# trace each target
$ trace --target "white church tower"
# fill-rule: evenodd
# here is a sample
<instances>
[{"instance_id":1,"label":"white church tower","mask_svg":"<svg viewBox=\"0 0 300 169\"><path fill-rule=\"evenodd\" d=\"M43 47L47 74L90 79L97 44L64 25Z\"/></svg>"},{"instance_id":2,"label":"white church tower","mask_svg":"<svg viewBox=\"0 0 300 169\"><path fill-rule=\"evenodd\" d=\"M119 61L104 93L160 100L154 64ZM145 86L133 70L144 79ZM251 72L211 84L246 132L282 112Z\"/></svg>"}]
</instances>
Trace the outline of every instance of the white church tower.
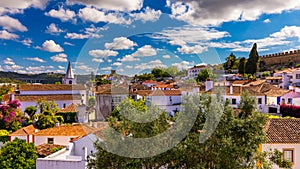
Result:
<instances>
[{"instance_id":1,"label":"white church tower","mask_svg":"<svg viewBox=\"0 0 300 169\"><path fill-rule=\"evenodd\" d=\"M70 62L69 61L68 66L64 79L63 77L63 84L76 84L76 80L74 76Z\"/></svg>"}]
</instances>

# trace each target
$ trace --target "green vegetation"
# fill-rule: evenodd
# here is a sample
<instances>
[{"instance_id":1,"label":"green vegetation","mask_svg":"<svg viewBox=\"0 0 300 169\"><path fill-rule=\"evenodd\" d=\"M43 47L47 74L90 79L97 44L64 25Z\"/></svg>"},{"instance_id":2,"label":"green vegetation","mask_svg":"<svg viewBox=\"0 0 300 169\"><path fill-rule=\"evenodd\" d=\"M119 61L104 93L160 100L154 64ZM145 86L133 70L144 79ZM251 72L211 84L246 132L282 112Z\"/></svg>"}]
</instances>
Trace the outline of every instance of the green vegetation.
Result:
<instances>
[{"instance_id":1,"label":"green vegetation","mask_svg":"<svg viewBox=\"0 0 300 169\"><path fill-rule=\"evenodd\" d=\"M0 128L0 142L5 142L9 140L9 135L10 133L6 130L1 130Z\"/></svg>"},{"instance_id":2,"label":"green vegetation","mask_svg":"<svg viewBox=\"0 0 300 169\"><path fill-rule=\"evenodd\" d=\"M255 42L250 52L249 57L246 64L245 69L245 73L248 74L254 75L256 74L259 60L259 56L257 50L257 46Z\"/></svg>"},{"instance_id":3,"label":"green vegetation","mask_svg":"<svg viewBox=\"0 0 300 169\"><path fill-rule=\"evenodd\" d=\"M57 105L54 101L50 102L46 101L42 99L39 99L36 103L36 107L38 107L40 111L40 114L37 114L32 117L35 119L34 125L39 129L53 128L51 127L53 127L58 123L62 124L64 122L64 118L61 116L55 115L59 109Z\"/></svg>"},{"instance_id":4,"label":"green vegetation","mask_svg":"<svg viewBox=\"0 0 300 169\"><path fill-rule=\"evenodd\" d=\"M217 77L216 76L213 72L212 69L208 68L204 69L202 69L199 73L196 79L196 80L198 83L201 82L205 82L208 78L212 80L213 80Z\"/></svg>"},{"instance_id":5,"label":"green vegetation","mask_svg":"<svg viewBox=\"0 0 300 169\"><path fill-rule=\"evenodd\" d=\"M187 115L191 113L191 107L198 111L196 121L191 125L191 129L187 136L173 148L161 154L146 158L130 158L132 154L131 148L126 149L126 155L129 157L122 157L111 153L116 149L120 149L119 145L130 135L135 138L146 138L155 136L172 127L172 125L169 121L176 120L177 116L173 119L169 119L166 114L162 112L158 113L157 119L149 123L139 123L128 120L123 116L130 117L139 117L139 114L143 114L147 109L142 101L135 103L131 100L127 100L121 103L108 120L110 126L120 133L121 136L111 138L110 130L104 131L106 143L96 142L97 152L93 158L89 158L89 168L106 168L110 169L117 168L144 168L148 169L163 166L170 168L195 168L234 169L257 168L271 169L271 164L276 164L282 167L289 168L291 163L283 160L278 152L259 152L259 146L267 140L263 130L266 123L267 117L261 113L255 111L255 98L250 97L248 93L243 93L241 103L239 115L234 115L234 111L226 102L224 107L219 103L223 102L220 96L215 96L205 95L199 96L195 95L184 98L184 102L190 103L184 105L180 113ZM175 125L179 130L190 123L184 120ZM102 147L109 144L114 145L110 152L105 151ZM199 143L199 137L201 133L202 138L208 138L203 143ZM142 151L144 147L133 147ZM168 146L167 143L162 142L163 146ZM215 127L215 129L209 136L210 131ZM124 113L118 113L121 109ZM136 112L133 108L140 110ZM219 122L216 120L221 117Z\"/></svg>"},{"instance_id":6,"label":"green vegetation","mask_svg":"<svg viewBox=\"0 0 300 169\"><path fill-rule=\"evenodd\" d=\"M247 60L243 57L239 59L238 72L238 73L243 75L245 72L245 67Z\"/></svg>"},{"instance_id":7,"label":"green vegetation","mask_svg":"<svg viewBox=\"0 0 300 169\"><path fill-rule=\"evenodd\" d=\"M37 112L37 108L34 106L29 106L25 108L24 112L28 114L31 119L32 119L36 112Z\"/></svg>"},{"instance_id":8,"label":"green vegetation","mask_svg":"<svg viewBox=\"0 0 300 169\"><path fill-rule=\"evenodd\" d=\"M0 150L0 165L2 169L13 169L11 168L18 169L35 169L37 156L36 152L36 148L33 143L28 144L25 140L23 140L16 138L11 142L7 142Z\"/></svg>"}]
</instances>

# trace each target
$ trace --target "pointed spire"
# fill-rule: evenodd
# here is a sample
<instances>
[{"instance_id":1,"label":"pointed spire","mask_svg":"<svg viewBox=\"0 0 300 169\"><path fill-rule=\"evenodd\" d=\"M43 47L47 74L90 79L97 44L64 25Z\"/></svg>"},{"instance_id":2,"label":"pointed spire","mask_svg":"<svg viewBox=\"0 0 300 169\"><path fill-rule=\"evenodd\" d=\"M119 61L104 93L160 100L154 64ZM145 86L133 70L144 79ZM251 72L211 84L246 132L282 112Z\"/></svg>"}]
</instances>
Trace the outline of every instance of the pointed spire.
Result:
<instances>
[{"instance_id":1,"label":"pointed spire","mask_svg":"<svg viewBox=\"0 0 300 169\"><path fill-rule=\"evenodd\" d=\"M67 71L65 77L65 79L74 79L74 77L72 69L70 62L69 60Z\"/></svg>"}]
</instances>

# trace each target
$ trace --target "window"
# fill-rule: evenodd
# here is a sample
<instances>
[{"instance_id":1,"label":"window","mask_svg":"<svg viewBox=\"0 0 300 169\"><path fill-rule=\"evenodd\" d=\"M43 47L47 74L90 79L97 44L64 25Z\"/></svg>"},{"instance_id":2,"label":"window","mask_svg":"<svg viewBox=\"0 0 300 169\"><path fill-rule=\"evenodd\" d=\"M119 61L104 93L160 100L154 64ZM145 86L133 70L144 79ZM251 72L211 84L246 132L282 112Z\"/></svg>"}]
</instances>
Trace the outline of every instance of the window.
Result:
<instances>
[{"instance_id":1,"label":"window","mask_svg":"<svg viewBox=\"0 0 300 169\"><path fill-rule=\"evenodd\" d=\"M72 81L70 79L69 84L72 84Z\"/></svg>"},{"instance_id":2,"label":"window","mask_svg":"<svg viewBox=\"0 0 300 169\"><path fill-rule=\"evenodd\" d=\"M282 104L285 104L285 99L283 97L282 102Z\"/></svg>"},{"instance_id":3,"label":"window","mask_svg":"<svg viewBox=\"0 0 300 169\"><path fill-rule=\"evenodd\" d=\"M47 141L48 144L54 144L54 138L48 138Z\"/></svg>"},{"instance_id":4,"label":"window","mask_svg":"<svg viewBox=\"0 0 300 169\"><path fill-rule=\"evenodd\" d=\"M283 149L283 156L284 160L288 160L289 161L294 162L294 150L292 149Z\"/></svg>"},{"instance_id":5,"label":"window","mask_svg":"<svg viewBox=\"0 0 300 169\"><path fill-rule=\"evenodd\" d=\"M232 104L236 104L236 99L232 99Z\"/></svg>"},{"instance_id":6,"label":"window","mask_svg":"<svg viewBox=\"0 0 300 169\"><path fill-rule=\"evenodd\" d=\"M262 104L262 98L258 98L258 104Z\"/></svg>"},{"instance_id":7,"label":"window","mask_svg":"<svg viewBox=\"0 0 300 169\"><path fill-rule=\"evenodd\" d=\"M63 105L63 108L67 107L66 106L65 102Z\"/></svg>"},{"instance_id":8,"label":"window","mask_svg":"<svg viewBox=\"0 0 300 169\"><path fill-rule=\"evenodd\" d=\"M296 79L300 79L300 74L296 74Z\"/></svg>"},{"instance_id":9,"label":"window","mask_svg":"<svg viewBox=\"0 0 300 169\"><path fill-rule=\"evenodd\" d=\"M286 104L292 104L292 98L288 98L288 103Z\"/></svg>"}]
</instances>

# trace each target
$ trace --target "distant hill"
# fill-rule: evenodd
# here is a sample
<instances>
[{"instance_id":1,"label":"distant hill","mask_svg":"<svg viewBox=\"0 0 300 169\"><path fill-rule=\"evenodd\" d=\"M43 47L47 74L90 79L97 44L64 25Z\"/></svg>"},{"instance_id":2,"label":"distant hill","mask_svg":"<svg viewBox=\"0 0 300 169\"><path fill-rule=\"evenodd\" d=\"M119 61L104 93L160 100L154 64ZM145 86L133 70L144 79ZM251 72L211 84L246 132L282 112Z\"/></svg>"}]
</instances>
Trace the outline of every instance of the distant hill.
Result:
<instances>
[{"instance_id":1,"label":"distant hill","mask_svg":"<svg viewBox=\"0 0 300 169\"><path fill-rule=\"evenodd\" d=\"M14 72L6 72L0 71L0 83L35 83L50 84L54 84L57 82L62 82L62 78L66 75L63 74L55 73L51 73L31 74L22 74ZM84 84L90 80L91 76L92 75L75 75L78 84ZM97 75L96 74L96 78L101 76Z\"/></svg>"},{"instance_id":2,"label":"distant hill","mask_svg":"<svg viewBox=\"0 0 300 169\"><path fill-rule=\"evenodd\" d=\"M0 82L8 82L23 83L21 82L28 83L38 83L49 84L53 84L57 82L61 82L64 75L63 74L51 73L32 74L22 74L14 72L6 72L0 71Z\"/></svg>"}]
</instances>

